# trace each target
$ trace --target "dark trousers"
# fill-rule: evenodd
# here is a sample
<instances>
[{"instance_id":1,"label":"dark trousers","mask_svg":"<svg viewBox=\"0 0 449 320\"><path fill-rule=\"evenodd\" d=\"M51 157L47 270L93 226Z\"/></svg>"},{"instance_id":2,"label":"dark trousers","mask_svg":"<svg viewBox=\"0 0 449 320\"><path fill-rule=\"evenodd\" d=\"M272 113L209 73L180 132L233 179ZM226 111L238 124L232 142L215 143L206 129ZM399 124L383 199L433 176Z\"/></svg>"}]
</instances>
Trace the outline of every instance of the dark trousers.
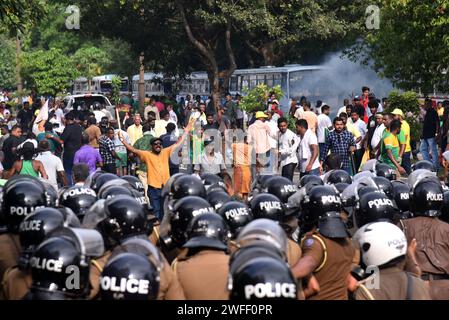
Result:
<instances>
[{"instance_id":1,"label":"dark trousers","mask_svg":"<svg viewBox=\"0 0 449 320\"><path fill-rule=\"evenodd\" d=\"M179 167L170 167L169 170L170 176L172 176L177 173L179 173Z\"/></svg>"},{"instance_id":2,"label":"dark trousers","mask_svg":"<svg viewBox=\"0 0 449 320\"><path fill-rule=\"evenodd\" d=\"M294 176L294 172L297 165L297 163L291 163L282 167L282 171L281 175L293 181Z\"/></svg>"},{"instance_id":3,"label":"dark trousers","mask_svg":"<svg viewBox=\"0 0 449 320\"><path fill-rule=\"evenodd\" d=\"M404 152L402 156L402 162L401 166L404 168L408 175L409 174L411 173L411 153L410 151L408 152Z\"/></svg>"},{"instance_id":4,"label":"dark trousers","mask_svg":"<svg viewBox=\"0 0 449 320\"><path fill-rule=\"evenodd\" d=\"M244 119L242 118L240 119L236 119L236 123L237 127L238 128L243 130Z\"/></svg>"},{"instance_id":5,"label":"dark trousers","mask_svg":"<svg viewBox=\"0 0 449 320\"><path fill-rule=\"evenodd\" d=\"M365 151L362 147L361 149L357 149L354 153L354 164L356 172L353 174L356 174L359 170L360 165Z\"/></svg>"},{"instance_id":6,"label":"dark trousers","mask_svg":"<svg viewBox=\"0 0 449 320\"><path fill-rule=\"evenodd\" d=\"M72 172L74 158L74 154L63 154L63 158L62 159L63 165L67 179L68 185L71 186L73 185Z\"/></svg>"},{"instance_id":7,"label":"dark trousers","mask_svg":"<svg viewBox=\"0 0 449 320\"><path fill-rule=\"evenodd\" d=\"M104 164L103 166L103 170L109 173L116 174L117 174L116 164L114 163L107 163L109 164Z\"/></svg>"},{"instance_id":8,"label":"dark trousers","mask_svg":"<svg viewBox=\"0 0 449 320\"><path fill-rule=\"evenodd\" d=\"M326 157L326 154L324 154L325 145L327 144L323 143L319 143L319 160L321 161L325 161Z\"/></svg>"},{"instance_id":9,"label":"dark trousers","mask_svg":"<svg viewBox=\"0 0 449 320\"><path fill-rule=\"evenodd\" d=\"M163 215L162 207L163 203L163 200L161 196L161 188L156 188L149 186L148 187L148 195L150 199L150 203L153 208L154 215L160 220L158 221L162 221Z\"/></svg>"},{"instance_id":10,"label":"dark trousers","mask_svg":"<svg viewBox=\"0 0 449 320\"><path fill-rule=\"evenodd\" d=\"M301 172L300 174L300 178L304 177L302 176L311 175L320 176L320 170L321 169L317 168L310 171L306 172Z\"/></svg>"}]
</instances>

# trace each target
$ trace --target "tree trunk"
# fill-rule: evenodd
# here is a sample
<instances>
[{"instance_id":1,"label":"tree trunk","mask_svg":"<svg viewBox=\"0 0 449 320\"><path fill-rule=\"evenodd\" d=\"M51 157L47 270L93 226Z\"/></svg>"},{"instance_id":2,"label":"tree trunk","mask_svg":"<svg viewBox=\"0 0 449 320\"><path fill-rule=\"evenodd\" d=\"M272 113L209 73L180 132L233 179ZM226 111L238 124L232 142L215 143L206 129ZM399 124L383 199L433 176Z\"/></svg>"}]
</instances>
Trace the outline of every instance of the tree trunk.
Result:
<instances>
[{"instance_id":1,"label":"tree trunk","mask_svg":"<svg viewBox=\"0 0 449 320\"><path fill-rule=\"evenodd\" d=\"M208 77L209 81L212 95L212 100L217 114L220 107L221 101L221 90L219 82L219 76L218 69L212 71L208 71Z\"/></svg>"},{"instance_id":2,"label":"tree trunk","mask_svg":"<svg viewBox=\"0 0 449 320\"><path fill-rule=\"evenodd\" d=\"M139 109L139 113L144 116L145 100L145 91L144 68L144 52L141 52L139 59L140 65L139 76L138 91Z\"/></svg>"},{"instance_id":3,"label":"tree trunk","mask_svg":"<svg viewBox=\"0 0 449 320\"><path fill-rule=\"evenodd\" d=\"M21 42L19 36L19 31L17 31L16 40L16 71L17 89L19 94L19 98L21 98L23 93L23 87L21 75L21 65L20 61L21 51Z\"/></svg>"}]
</instances>

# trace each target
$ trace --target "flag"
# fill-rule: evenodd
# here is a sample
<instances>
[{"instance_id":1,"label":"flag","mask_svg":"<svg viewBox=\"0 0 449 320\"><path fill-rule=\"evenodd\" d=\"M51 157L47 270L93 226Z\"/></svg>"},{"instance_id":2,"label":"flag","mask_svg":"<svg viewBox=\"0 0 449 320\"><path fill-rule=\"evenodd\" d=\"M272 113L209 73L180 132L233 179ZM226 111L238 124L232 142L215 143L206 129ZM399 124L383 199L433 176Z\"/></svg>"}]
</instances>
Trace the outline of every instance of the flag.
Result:
<instances>
[{"instance_id":1,"label":"flag","mask_svg":"<svg viewBox=\"0 0 449 320\"><path fill-rule=\"evenodd\" d=\"M44 126L46 122L48 119L49 110L48 105L49 100L47 100L44 104L40 109L38 114L35 119L33 125L33 132L36 136L40 133L45 131Z\"/></svg>"}]
</instances>

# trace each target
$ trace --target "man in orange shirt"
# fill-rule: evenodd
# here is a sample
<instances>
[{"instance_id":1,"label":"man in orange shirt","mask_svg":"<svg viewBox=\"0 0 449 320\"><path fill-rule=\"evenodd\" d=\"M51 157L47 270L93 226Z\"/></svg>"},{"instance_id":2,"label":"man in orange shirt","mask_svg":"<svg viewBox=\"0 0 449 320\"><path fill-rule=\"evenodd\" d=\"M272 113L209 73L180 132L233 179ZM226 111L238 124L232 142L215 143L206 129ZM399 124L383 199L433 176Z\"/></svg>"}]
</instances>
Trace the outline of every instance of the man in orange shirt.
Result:
<instances>
[{"instance_id":1,"label":"man in orange shirt","mask_svg":"<svg viewBox=\"0 0 449 320\"><path fill-rule=\"evenodd\" d=\"M308 101L303 105L304 110L299 118L299 119L303 119L307 121L308 127L308 129L312 131L315 135L316 134L316 130L318 126L318 118L316 114L309 109L311 109L311 105L309 101Z\"/></svg>"},{"instance_id":2,"label":"man in orange shirt","mask_svg":"<svg viewBox=\"0 0 449 320\"><path fill-rule=\"evenodd\" d=\"M163 186L168 180L170 176L169 169L169 160L172 153L181 145L192 128L195 119L192 117L186 127L182 136L176 143L167 148L162 148L162 140L159 138L153 138L150 142L152 148L151 151L139 150L126 143L126 142L119 130L119 138L128 151L132 152L138 155L141 161L146 163L147 169L148 195L150 198L150 202L154 210L154 214L159 218L160 222L163 216L161 191Z\"/></svg>"}]
</instances>

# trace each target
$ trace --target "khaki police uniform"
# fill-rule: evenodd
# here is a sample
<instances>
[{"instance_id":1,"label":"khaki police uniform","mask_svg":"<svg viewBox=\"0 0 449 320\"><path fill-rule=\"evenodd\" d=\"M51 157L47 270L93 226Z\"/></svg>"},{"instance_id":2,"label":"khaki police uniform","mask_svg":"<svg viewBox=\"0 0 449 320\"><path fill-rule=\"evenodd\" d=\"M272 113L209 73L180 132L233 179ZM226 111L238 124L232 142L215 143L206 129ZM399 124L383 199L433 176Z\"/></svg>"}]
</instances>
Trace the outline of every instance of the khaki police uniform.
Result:
<instances>
[{"instance_id":1,"label":"khaki police uniform","mask_svg":"<svg viewBox=\"0 0 449 320\"><path fill-rule=\"evenodd\" d=\"M29 291L31 287L32 282L32 278L30 273L24 272L20 270L17 266L10 268L5 272L3 280L3 292L5 300L21 300Z\"/></svg>"},{"instance_id":2,"label":"khaki police uniform","mask_svg":"<svg viewBox=\"0 0 449 320\"><path fill-rule=\"evenodd\" d=\"M4 233L6 234L0 234L0 279L3 279L4 274L7 269L17 265L18 260L21 252L21 247L18 234ZM0 299L2 299L3 290L0 286ZM0 284L1 287L1 281Z\"/></svg>"},{"instance_id":3,"label":"khaki police uniform","mask_svg":"<svg viewBox=\"0 0 449 320\"><path fill-rule=\"evenodd\" d=\"M298 243L288 238L287 255L287 262L288 262L290 266L294 266L300 259L302 254L301 248Z\"/></svg>"},{"instance_id":4,"label":"khaki police uniform","mask_svg":"<svg viewBox=\"0 0 449 320\"><path fill-rule=\"evenodd\" d=\"M309 297L309 300L348 300L347 283L347 278L350 273L355 252L352 242L349 238L335 239L327 238L316 232L306 235L302 242L302 256L311 256L314 260L318 262L318 266L313 274L316 278L320 286L320 292L316 295Z\"/></svg>"},{"instance_id":5,"label":"khaki police uniform","mask_svg":"<svg viewBox=\"0 0 449 320\"><path fill-rule=\"evenodd\" d=\"M429 300L430 297L428 288L424 281L412 274L404 271L402 267L398 266L394 266L380 270L379 274L374 274L361 282L359 286L354 293L354 298L357 300ZM374 284L378 284L377 288Z\"/></svg>"},{"instance_id":6,"label":"khaki police uniform","mask_svg":"<svg viewBox=\"0 0 449 320\"><path fill-rule=\"evenodd\" d=\"M160 275L160 279L159 290L157 300L184 300L185 298L184 293L180 284L175 274L168 263L165 258L161 255L163 262L163 266ZM97 299L100 289L100 279L103 269L106 264L112 253L109 251L101 257L97 259L91 261L90 273L90 277L91 291L88 299Z\"/></svg>"},{"instance_id":7,"label":"khaki police uniform","mask_svg":"<svg viewBox=\"0 0 449 320\"><path fill-rule=\"evenodd\" d=\"M186 296L187 300L229 300L229 292L227 288L227 284L229 268L229 255L222 251L207 249L190 256L180 256L173 262L172 267L175 271Z\"/></svg>"},{"instance_id":8,"label":"khaki police uniform","mask_svg":"<svg viewBox=\"0 0 449 320\"><path fill-rule=\"evenodd\" d=\"M422 279L429 283L430 298L437 300L449 300L449 224L442 221L437 218L425 217L419 217L404 220L400 221L409 244L415 238L417 242L416 254L416 258L422 272Z\"/></svg>"}]
</instances>

